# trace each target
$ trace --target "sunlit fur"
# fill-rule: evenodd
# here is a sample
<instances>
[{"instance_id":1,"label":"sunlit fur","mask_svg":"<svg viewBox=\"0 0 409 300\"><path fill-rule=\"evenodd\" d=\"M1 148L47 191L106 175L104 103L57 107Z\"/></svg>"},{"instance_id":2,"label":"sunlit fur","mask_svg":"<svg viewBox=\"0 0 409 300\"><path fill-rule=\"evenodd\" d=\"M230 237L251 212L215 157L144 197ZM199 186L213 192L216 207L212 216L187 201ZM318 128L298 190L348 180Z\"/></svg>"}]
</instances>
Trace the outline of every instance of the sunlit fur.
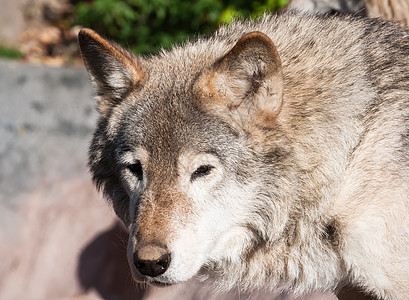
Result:
<instances>
[{"instance_id":1,"label":"sunlit fur","mask_svg":"<svg viewBox=\"0 0 409 300\"><path fill-rule=\"evenodd\" d=\"M367 292L386 299L405 299L409 293L409 30L381 20L285 14L280 16L266 16L257 21L237 21L227 27L220 28L213 36L198 39L151 57L138 58L89 30L81 30L79 38L82 55L98 93L98 106L101 114L90 150L89 164L93 179L112 203L117 214L130 230L128 259L135 279L160 284L175 284L197 275L214 279L219 288L250 290L259 288L276 289L301 294L313 291L332 291L347 283L363 288ZM133 251L147 243L160 243L170 251L172 260L165 273L155 278L140 275L133 265ZM127 166L140 161L144 177L140 181ZM191 176L203 165L213 167L205 174Z\"/></svg>"}]
</instances>

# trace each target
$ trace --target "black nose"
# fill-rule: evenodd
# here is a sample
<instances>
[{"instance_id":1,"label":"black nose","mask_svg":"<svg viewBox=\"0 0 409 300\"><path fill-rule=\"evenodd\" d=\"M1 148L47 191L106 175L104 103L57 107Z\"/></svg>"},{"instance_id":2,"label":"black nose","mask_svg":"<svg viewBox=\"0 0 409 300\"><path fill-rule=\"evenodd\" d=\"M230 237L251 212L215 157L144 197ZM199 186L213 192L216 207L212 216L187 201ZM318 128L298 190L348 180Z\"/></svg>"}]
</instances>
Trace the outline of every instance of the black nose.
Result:
<instances>
[{"instance_id":1,"label":"black nose","mask_svg":"<svg viewBox=\"0 0 409 300\"><path fill-rule=\"evenodd\" d=\"M160 275L164 273L168 268L170 263L171 257L167 250L163 247L155 245L147 245L140 248L134 253L134 264L139 273L146 276L155 277Z\"/></svg>"}]
</instances>

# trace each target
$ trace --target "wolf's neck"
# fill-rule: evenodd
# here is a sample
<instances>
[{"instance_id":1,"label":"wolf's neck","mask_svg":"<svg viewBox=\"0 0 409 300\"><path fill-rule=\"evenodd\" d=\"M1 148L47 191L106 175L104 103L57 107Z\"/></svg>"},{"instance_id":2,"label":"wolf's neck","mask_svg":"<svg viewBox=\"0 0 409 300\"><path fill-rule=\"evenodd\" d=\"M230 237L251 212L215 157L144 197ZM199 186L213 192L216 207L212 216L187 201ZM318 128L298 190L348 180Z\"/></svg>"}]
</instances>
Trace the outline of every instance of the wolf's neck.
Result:
<instances>
[{"instance_id":1,"label":"wolf's neck","mask_svg":"<svg viewBox=\"0 0 409 300\"><path fill-rule=\"evenodd\" d=\"M288 237L277 240L270 244L266 241L260 242L260 245L256 245L246 253L246 265L230 263L222 267L223 271L222 281L217 283L223 289L230 289L235 286L248 291L262 289L291 292L297 295L308 293L312 291L331 291L339 282L343 267L335 246L332 244L331 237L325 235L332 232L324 232L320 229L300 221L293 225L288 233ZM328 230L333 231L330 227Z\"/></svg>"}]
</instances>

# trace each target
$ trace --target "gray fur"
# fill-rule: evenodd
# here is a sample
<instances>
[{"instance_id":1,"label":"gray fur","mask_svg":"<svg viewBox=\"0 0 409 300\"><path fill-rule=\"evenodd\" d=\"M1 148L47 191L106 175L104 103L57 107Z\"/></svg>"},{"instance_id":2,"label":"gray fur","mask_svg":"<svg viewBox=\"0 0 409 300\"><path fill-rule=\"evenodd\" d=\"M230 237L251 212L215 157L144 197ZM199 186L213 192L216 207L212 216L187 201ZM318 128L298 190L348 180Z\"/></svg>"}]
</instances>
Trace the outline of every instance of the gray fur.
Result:
<instances>
[{"instance_id":1,"label":"gray fur","mask_svg":"<svg viewBox=\"0 0 409 300\"><path fill-rule=\"evenodd\" d=\"M218 158L228 176L211 190L203 207L210 204L227 210L225 192L235 186L243 190L243 199L239 196L235 201L246 203L246 216L236 222L234 229L241 228L243 242L239 260L227 258L205 260L199 274L215 278L223 289L238 286L244 290L267 287L294 292L300 294L317 290L334 290L349 282L385 299L402 299L409 294L409 158L408 154L409 112L409 30L381 20L347 17L286 14L278 16L266 16L256 21L237 21L227 27L220 28L213 36L196 40L144 59L105 50L92 41L96 34L83 31L79 37L82 55L98 91L101 115L90 150L89 164L94 180L112 203L117 214L135 235L136 244L148 239L165 241L177 236L172 224L176 223L186 231L191 229L194 220L200 213L194 200L180 196L178 164L180 157L191 151L211 154ZM225 59L242 36L252 32L261 32L269 37L277 49L282 68L282 88L262 87L269 76L269 63L264 55L268 45L253 46L260 59L256 60L246 54L238 60L243 69L232 67L232 62ZM123 157L142 147L149 154L149 163L144 168L143 190L135 211L137 218L130 217L130 196L135 188L132 177L126 170ZM132 72L139 74L119 100L107 86L118 86L109 78L130 78ZM274 98L273 118L255 118L261 110L268 110L269 106L263 102L263 88L273 95L281 95L280 101ZM124 59L123 69L112 68L103 76L94 73L104 72L104 64L112 60L111 67ZM216 74L215 91L206 86L208 72ZM166 273L156 283L174 283ZM91 57L95 52L104 54L100 64ZM251 206L244 199L244 192L252 195ZM215 95L223 100L208 100ZM128 65L128 59L134 59L134 65ZM281 76L280 72L272 71L273 76ZM244 82L242 86L236 86L236 82Z\"/></svg>"}]
</instances>

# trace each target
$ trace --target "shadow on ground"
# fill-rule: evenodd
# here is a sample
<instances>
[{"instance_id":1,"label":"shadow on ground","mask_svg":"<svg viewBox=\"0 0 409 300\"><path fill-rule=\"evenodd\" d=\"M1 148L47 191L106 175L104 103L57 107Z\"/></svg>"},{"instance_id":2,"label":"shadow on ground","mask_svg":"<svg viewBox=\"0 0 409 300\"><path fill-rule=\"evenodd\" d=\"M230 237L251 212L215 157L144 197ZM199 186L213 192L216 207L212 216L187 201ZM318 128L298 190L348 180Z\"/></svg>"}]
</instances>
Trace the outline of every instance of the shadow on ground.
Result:
<instances>
[{"instance_id":1,"label":"shadow on ground","mask_svg":"<svg viewBox=\"0 0 409 300\"><path fill-rule=\"evenodd\" d=\"M141 300L145 296L147 291L141 286L137 286L133 281L129 272L126 256L126 250L127 234L124 229L119 223L115 223L114 226L96 236L86 247L82 252L79 258L78 269L78 279L85 293L94 288L103 299Z\"/></svg>"}]
</instances>

